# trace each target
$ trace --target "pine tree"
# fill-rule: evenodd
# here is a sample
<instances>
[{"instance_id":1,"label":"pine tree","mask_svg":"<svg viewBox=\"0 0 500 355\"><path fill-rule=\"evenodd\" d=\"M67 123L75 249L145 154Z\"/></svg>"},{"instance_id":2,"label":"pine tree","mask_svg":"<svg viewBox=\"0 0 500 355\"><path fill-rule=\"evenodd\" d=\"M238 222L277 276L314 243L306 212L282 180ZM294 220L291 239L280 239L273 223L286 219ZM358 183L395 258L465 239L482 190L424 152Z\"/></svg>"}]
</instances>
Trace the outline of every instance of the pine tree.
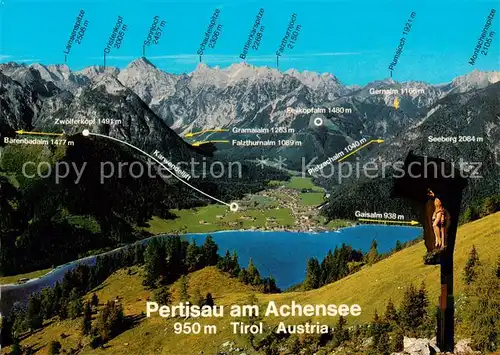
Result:
<instances>
[{"instance_id":1,"label":"pine tree","mask_svg":"<svg viewBox=\"0 0 500 355\"><path fill-rule=\"evenodd\" d=\"M60 302L60 307L58 311L58 315L60 320L64 320L68 318L68 301L66 298L62 298Z\"/></svg>"},{"instance_id":2,"label":"pine tree","mask_svg":"<svg viewBox=\"0 0 500 355\"><path fill-rule=\"evenodd\" d=\"M490 196L485 198L481 206L481 214L480 212L481 217L483 217L491 214L496 212L499 208L499 204L496 198Z\"/></svg>"},{"instance_id":3,"label":"pine tree","mask_svg":"<svg viewBox=\"0 0 500 355\"><path fill-rule=\"evenodd\" d=\"M371 344L372 349L376 351L377 353L382 355L389 354L389 347L388 328L387 324L379 316L376 310L372 321L370 329L372 338L372 346Z\"/></svg>"},{"instance_id":4,"label":"pine tree","mask_svg":"<svg viewBox=\"0 0 500 355\"><path fill-rule=\"evenodd\" d=\"M209 266L216 265L219 259L218 252L218 248L217 244L216 244L213 239L209 234L206 238L202 247L202 252L204 264L203 266Z\"/></svg>"},{"instance_id":5,"label":"pine tree","mask_svg":"<svg viewBox=\"0 0 500 355\"><path fill-rule=\"evenodd\" d=\"M94 292L91 299L91 305L95 307L97 307L99 304L99 299L96 293Z\"/></svg>"},{"instance_id":6,"label":"pine tree","mask_svg":"<svg viewBox=\"0 0 500 355\"><path fill-rule=\"evenodd\" d=\"M186 251L186 261L185 261L188 272L192 272L198 270L200 261L200 252L195 240L194 238L191 243L189 245Z\"/></svg>"},{"instance_id":7,"label":"pine tree","mask_svg":"<svg viewBox=\"0 0 500 355\"><path fill-rule=\"evenodd\" d=\"M392 327L398 324L398 314L392 299L389 299L384 316L385 321Z\"/></svg>"},{"instance_id":8,"label":"pine tree","mask_svg":"<svg viewBox=\"0 0 500 355\"><path fill-rule=\"evenodd\" d=\"M338 272L336 262L336 257L338 254L338 249L336 246L334 253L330 250L328 252L321 264L321 279L320 284L323 285L328 284L337 280L338 278Z\"/></svg>"},{"instance_id":9,"label":"pine tree","mask_svg":"<svg viewBox=\"0 0 500 355\"><path fill-rule=\"evenodd\" d=\"M114 302L109 301L105 305L101 311L98 315L96 323L96 328L99 335L102 341L105 342L120 332L122 329L124 321L123 309L121 305Z\"/></svg>"},{"instance_id":10,"label":"pine tree","mask_svg":"<svg viewBox=\"0 0 500 355\"><path fill-rule=\"evenodd\" d=\"M418 291L412 283L406 290L400 306L399 315L399 320L402 327L413 335L418 334L419 328L423 325L426 320L427 314L427 309L429 302L427 296L427 292L423 283Z\"/></svg>"},{"instance_id":11,"label":"pine tree","mask_svg":"<svg viewBox=\"0 0 500 355\"><path fill-rule=\"evenodd\" d=\"M496 271L493 267L489 266L479 266L476 275L476 279L466 291L467 297L467 301L465 309L465 320L466 330L472 340L473 347L485 354L500 349L500 280L496 276Z\"/></svg>"},{"instance_id":12,"label":"pine tree","mask_svg":"<svg viewBox=\"0 0 500 355\"><path fill-rule=\"evenodd\" d=\"M53 289L53 304L54 314L59 314L59 310L61 309L62 295L62 288L60 283L58 282L57 281Z\"/></svg>"},{"instance_id":13,"label":"pine tree","mask_svg":"<svg viewBox=\"0 0 500 355\"><path fill-rule=\"evenodd\" d=\"M321 272L321 268L320 266L317 258L310 258L308 262L306 273L306 277L304 283L303 282L304 290L310 290L318 288L320 285Z\"/></svg>"},{"instance_id":14,"label":"pine tree","mask_svg":"<svg viewBox=\"0 0 500 355\"><path fill-rule=\"evenodd\" d=\"M112 336L114 336L118 334L122 331L124 325L124 321L125 319L123 311L123 307L120 303L112 302L112 305L110 313L109 323L111 331Z\"/></svg>"},{"instance_id":15,"label":"pine tree","mask_svg":"<svg viewBox=\"0 0 500 355\"><path fill-rule=\"evenodd\" d=\"M26 315L26 321L28 329L35 330L41 328L43 323L43 319L41 311L42 310L41 305L41 300L40 293L36 293L31 295L29 299L28 304Z\"/></svg>"},{"instance_id":16,"label":"pine tree","mask_svg":"<svg viewBox=\"0 0 500 355\"><path fill-rule=\"evenodd\" d=\"M254 325L259 323L262 319L261 313L260 311L258 312L251 312L251 313L247 315L246 323L250 325ZM255 294L251 293L253 294L250 294L247 301L246 300L246 304L252 306L256 305L258 306L259 305L258 300ZM256 346L255 341L256 335L251 332L247 333L247 338L252 347L256 350Z\"/></svg>"},{"instance_id":17,"label":"pine tree","mask_svg":"<svg viewBox=\"0 0 500 355\"><path fill-rule=\"evenodd\" d=\"M12 325L12 331L11 331L13 339L20 337L22 333L26 331L27 329L26 315L26 311L25 307L18 303L15 303L12 308L10 312L9 318Z\"/></svg>"},{"instance_id":18,"label":"pine tree","mask_svg":"<svg viewBox=\"0 0 500 355\"><path fill-rule=\"evenodd\" d=\"M155 290L153 294L153 299L161 305L169 305L171 301L171 295L168 289L169 288L165 286L161 286Z\"/></svg>"},{"instance_id":19,"label":"pine tree","mask_svg":"<svg viewBox=\"0 0 500 355\"><path fill-rule=\"evenodd\" d=\"M349 331L346 326L347 322L344 317L340 316L337 323L334 328L333 331L333 337L334 347L338 347L339 346L346 341L348 341L350 337L349 335Z\"/></svg>"},{"instance_id":20,"label":"pine tree","mask_svg":"<svg viewBox=\"0 0 500 355\"><path fill-rule=\"evenodd\" d=\"M205 305L207 305L211 307L213 307L214 306L214 302L213 297L211 293L207 293L205 300Z\"/></svg>"},{"instance_id":21,"label":"pine tree","mask_svg":"<svg viewBox=\"0 0 500 355\"><path fill-rule=\"evenodd\" d=\"M349 273L349 269L348 264L352 259L352 247L348 246L343 243L339 251L336 262L337 266L337 273L338 271L337 277L335 281L340 279L348 275Z\"/></svg>"},{"instance_id":22,"label":"pine tree","mask_svg":"<svg viewBox=\"0 0 500 355\"><path fill-rule=\"evenodd\" d=\"M239 273L238 276L238 280L243 283L246 284L250 283L249 282L249 279L248 274L246 269L242 268Z\"/></svg>"},{"instance_id":23,"label":"pine tree","mask_svg":"<svg viewBox=\"0 0 500 355\"><path fill-rule=\"evenodd\" d=\"M13 334L13 329L12 331L13 326L11 317L0 317L0 346L6 346L11 345L14 339Z\"/></svg>"},{"instance_id":24,"label":"pine tree","mask_svg":"<svg viewBox=\"0 0 500 355\"><path fill-rule=\"evenodd\" d=\"M81 297L69 302L68 309L68 317L71 317L69 318L74 319L80 316L83 310L83 305Z\"/></svg>"},{"instance_id":25,"label":"pine tree","mask_svg":"<svg viewBox=\"0 0 500 355\"><path fill-rule=\"evenodd\" d=\"M157 238L153 238L148 244L144 256L145 270L145 274L143 284L149 287L155 287L155 286L162 276L165 276L167 268L166 261L166 253L164 244Z\"/></svg>"},{"instance_id":26,"label":"pine tree","mask_svg":"<svg viewBox=\"0 0 500 355\"><path fill-rule=\"evenodd\" d=\"M91 306L90 302L86 302L85 304L82 322L82 334L85 335L89 335L91 330L92 324L92 313Z\"/></svg>"},{"instance_id":27,"label":"pine tree","mask_svg":"<svg viewBox=\"0 0 500 355\"><path fill-rule=\"evenodd\" d=\"M478 254L474 245L473 245L471 250L463 272L463 275L464 281L467 285L471 285L474 280L476 276L477 268L478 267L480 263Z\"/></svg>"},{"instance_id":28,"label":"pine tree","mask_svg":"<svg viewBox=\"0 0 500 355\"><path fill-rule=\"evenodd\" d=\"M56 341L52 341L49 346L49 354L52 355L60 354L61 346L60 342Z\"/></svg>"},{"instance_id":29,"label":"pine tree","mask_svg":"<svg viewBox=\"0 0 500 355\"><path fill-rule=\"evenodd\" d=\"M181 302L185 302L189 300L188 287L188 281L186 276L184 274L179 280L179 290L180 298Z\"/></svg>"},{"instance_id":30,"label":"pine tree","mask_svg":"<svg viewBox=\"0 0 500 355\"><path fill-rule=\"evenodd\" d=\"M55 312L54 295L54 291L51 287L47 287L41 290L41 313L43 318L45 319L49 319L53 316Z\"/></svg>"},{"instance_id":31,"label":"pine tree","mask_svg":"<svg viewBox=\"0 0 500 355\"><path fill-rule=\"evenodd\" d=\"M397 328L395 332L392 335L392 337L389 346L391 354L392 353L399 352L403 352L404 348L404 335L403 331L399 328Z\"/></svg>"},{"instance_id":32,"label":"pine tree","mask_svg":"<svg viewBox=\"0 0 500 355\"><path fill-rule=\"evenodd\" d=\"M70 301L72 301L78 299L80 296L80 294L77 288L76 287L72 287L68 297Z\"/></svg>"},{"instance_id":33,"label":"pine tree","mask_svg":"<svg viewBox=\"0 0 500 355\"><path fill-rule=\"evenodd\" d=\"M262 281L263 287L263 292L266 293L276 293L280 292L280 289L277 287L276 282L276 281L272 275L271 275L268 277L264 278L263 283Z\"/></svg>"},{"instance_id":34,"label":"pine tree","mask_svg":"<svg viewBox=\"0 0 500 355\"><path fill-rule=\"evenodd\" d=\"M142 244L138 243L136 243L134 249L134 257L133 264L135 265L139 265L143 264L144 260L144 248Z\"/></svg>"},{"instance_id":35,"label":"pine tree","mask_svg":"<svg viewBox=\"0 0 500 355\"><path fill-rule=\"evenodd\" d=\"M376 240L374 239L372 242L369 252L366 255L366 263L369 265L371 265L377 262L379 258L379 255L377 249L378 245Z\"/></svg>"},{"instance_id":36,"label":"pine tree","mask_svg":"<svg viewBox=\"0 0 500 355\"><path fill-rule=\"evenodd\" d=\"M166 254L166 262L165 269L160 274L164 278L166 283L172 283L176 281L179 277L187 272L187 268L185 262L186 249L184 244L182 242L179 235L171 236L166 240L165 248Z\"/></svg>"},{"instance_id":37,"label":"pine tree","mask_svg":"<svg viewBox=\"0 0 500 355\"><path fill-rule=\"evenodd\" d=\"M20 343L19 338L17 337L15 337L14 340L11 350L10 355L22 355L23 353Z\"/></svg>"},{"instance_id":38,"label":"pine tree","mask_svg":"<svg viewBox=\"0 0 500 355\"><path fill-rule=\"evenodd\" d=\"M478 214L474 208L475 207L469 206L464 212L462 216L461 217L461 223L467 223L475 220L478 218Z\"/></svg>"},{"instance_id":39,"label":"pine tree","mask_svg":"<svg viewBox=\"0 0 500 355\"><path fill-rule=\"evenodd\" d=\"M231 268L231 255L229 251L230 250L226 250L224 257L223 257L218 261L217 266L218 269L224 272L230 272Z\"/></svg>"},{"instance_id":40,"label":"pine tree","mask_svg":"<svg viewBox=\"0 0 500 355\"><path fill-rule=\"evenodd\" d=\"M390 353L389 347L391 346L389 344L390 340L389 335L386 329L385 331L383 331L378 341L378 345L377 348L378 354L383 355L389 355Z\"/></svg>"},{"instance_id":41,"label":"pine tree","mask_svg":"<svg viewBox=\"0 0 500 355\"><path fill-rule=\"evenodd\" d=\"M261 283L260 274L258 270L254 264L252 258L251 259L250 257L249 262L247 269L248 280L250 284L254 285L258 285Z\"/></svg>"},{"instance_id":42,"label":"pine tree","mask_svg":"<svg viewBox=\"0 0 500 355\"><path fill-rule=\"evenodd\" d=\"M238 276L240 271L240 267L237 254L236 251L233 251L231 258L231 271L230 269L231 274L233 277L237 277Z\"/></svg>"}]
</instances>

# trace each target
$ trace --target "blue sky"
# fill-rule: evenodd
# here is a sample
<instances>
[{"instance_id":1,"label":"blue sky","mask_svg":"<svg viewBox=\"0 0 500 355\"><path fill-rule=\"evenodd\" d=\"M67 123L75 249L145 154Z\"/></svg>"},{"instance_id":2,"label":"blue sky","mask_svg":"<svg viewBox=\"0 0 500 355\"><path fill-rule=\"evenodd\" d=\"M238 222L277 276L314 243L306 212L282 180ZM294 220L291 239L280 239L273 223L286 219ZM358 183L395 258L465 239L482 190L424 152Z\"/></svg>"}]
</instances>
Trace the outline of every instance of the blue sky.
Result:
<instances>
[{"instance_id":1,"label":"blue sky","mask_svg":"<svg viewBox=\"0 0 500 355\"><path fill-rule=\"evenodd\" d=\"M353 1L205 1L73 1L42 1L0 0L1 6L0 61L40 62L44 64L64 63L64 47L70 35L76 16L84 8L89 26L81 45L74 45L66 63L73 69L80 69L86 66L102 64L103 51L118 15L122 16L128 28L122 47L110 53L106 64L123 68L132 60L142 55L142 45L154 16L158 15L166 24L160 44L147 49L147 58L161 69L174 73L191 72L198 63L197 51L214 9L221 9L219 23L223 25L222 33L214 50L209 49L203 57L204 63L225 67L241 61L239 57L260 6L265 10L262 22L265 28L259 50L251 52L247 58L248 64L276 66L276 53L292 13L297 13L297 22L302 28L294 50L286 49L280 60L280 70L292 69L331 72L346 84L365 84L370 81L386 79L389 75L388 67L399 43L404 24L412 11L416 12L413 28L407 39L402 56L393 74L395 81L421 80L433 83L442 83L473 70L499 70L500 64L499 42L500 36L499 13L494 19L492 28L496 33L493 44L487 56L480 55L475 66L468 64L488 14L496 3L489 1L375 1L371 0Z\"/></svg>"}]
</instances>

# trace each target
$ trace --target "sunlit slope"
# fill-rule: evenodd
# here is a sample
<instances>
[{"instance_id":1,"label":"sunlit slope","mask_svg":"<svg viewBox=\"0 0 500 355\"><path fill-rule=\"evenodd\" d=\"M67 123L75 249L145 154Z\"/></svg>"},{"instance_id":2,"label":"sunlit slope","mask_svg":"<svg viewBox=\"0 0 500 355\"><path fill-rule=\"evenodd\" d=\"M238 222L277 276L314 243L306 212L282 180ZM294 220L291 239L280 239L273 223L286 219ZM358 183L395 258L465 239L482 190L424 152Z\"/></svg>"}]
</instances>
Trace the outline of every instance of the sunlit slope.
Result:
<instances>
[{"instance_id":1,"label":"sunlit slope","mask_svg":"<svg viewBox=\"0 0 500 355\"><path fill-rule=\"evenodd\" d=\"M440 267L423 265L423 257L426 249L422 242L396 253L388 258L334 283L313 291L288 293L279 296L279 301L286 302L294 301L302 303L332 303L336 304L343 303L349 304L356 303L362 307L362 314L359 318L366 321L370 320L376 310L383 312L390 297L397 303L402 299L404 288L412 282L418 287L423 280L429 292L430 301L437 304L437 299L440 287ZM500 254L500 213L497 213L459 227L456 240L454 276L455 282L455 294L460 294L464 288L462 273L472 245L476 247L481 261L495 262ZM262 298L268 300L276 298L276 296L267 295Z\"/></svg>"},{"instance_id":2,"label":"sunlit slope","mask_svg":"<svg viewBox=\"0 0 500 355\"><path fill-rule=\"evenodd\" d=\"M203 296L208 292L212 292L216 304L226 306L226 317L200 321L201 325L212 324L217 326L217 334L207 335L173 335L173 326L175 322L183 322L183 319L164 319L157 317L140 320L135 326L108 342L105 349L92 350L87 346L82 350L81 354L96 354L105 352L111 354L167 354L172 355L199 354L201 350L205 354L213 354L221 344L228 340L232 340L241 345L245 344L244 337L233 335L229 323L239 319L233 319L228 316L229 304L243 304L254 290L222 274L213 267L209 267L189 275L189 287L188 291L191 296L197 288ZM362 306L362 316L355 318L349 316L348 323L370 321L376 308L381 313L390 297L397 303L401 300L405 287L411 282L418 285L424 280L429 291L431 302L436 305L439 287L439 266L423 266L424 244L420 243L394 254L391 257L346 278L317 290L270 295L257 295L260 302L264 304L272 300L280 304L294 301L303 304L327 304L356 303ZM455 280L456 294L463 292L462 271L472 245L476 246L481 260L495 262L500 252L500 212L459 228L457 239L455 257ZM138 317L146 310L145 304L151 293L142 287L142 268L132 268L132 272L119 271L111 276L96 291L101 303L118 297L123 305L126 315ZM81 319L71 321L55 322L23 341L23 345L32 344L44 354L51 340L59 340L65 349L76 348L78 343L85 344L89 343L89 337L82 338L80 330ZM284 319L287 324L301 323L307 320L319 321L333 325L338 319L323 317L309 319L302 317ZM178 282L172 288L174 303L178 302ZM276 324L280 319L276 318L266 318L266 324ZM70 335L62 340L61 333ZM196 320L185 320L190 323Z\"/></svg>"}]
</instances>

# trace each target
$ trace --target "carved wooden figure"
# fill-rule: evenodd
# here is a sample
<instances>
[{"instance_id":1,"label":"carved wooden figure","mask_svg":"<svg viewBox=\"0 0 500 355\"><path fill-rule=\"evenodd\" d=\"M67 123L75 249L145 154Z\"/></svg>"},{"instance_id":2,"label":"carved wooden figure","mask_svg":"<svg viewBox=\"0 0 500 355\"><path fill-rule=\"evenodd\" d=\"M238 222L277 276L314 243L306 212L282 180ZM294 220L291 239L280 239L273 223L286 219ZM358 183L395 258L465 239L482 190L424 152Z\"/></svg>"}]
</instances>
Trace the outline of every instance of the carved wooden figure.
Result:
<instances>
[{"instance_id":1,"label":"carved wooden figure","mask_svg":"<svg viewBox=\"0 0 500 355\"><path fill-rule=\"evenodd\" d=\"M428 253L437 253L441 267L441 295L439 299L439 306L440 310L437 321L437 344L441 351L454 351L454 308L453 285L453 257L462 193L463 189L467 186L467 181L458 169L451 164L439 158L432 158L414 155L411 151L407 157L403 168L405 176L394 179L393 197L406 198L417 215L423 227L425 244Z\"/></svg>"}]
</instances>

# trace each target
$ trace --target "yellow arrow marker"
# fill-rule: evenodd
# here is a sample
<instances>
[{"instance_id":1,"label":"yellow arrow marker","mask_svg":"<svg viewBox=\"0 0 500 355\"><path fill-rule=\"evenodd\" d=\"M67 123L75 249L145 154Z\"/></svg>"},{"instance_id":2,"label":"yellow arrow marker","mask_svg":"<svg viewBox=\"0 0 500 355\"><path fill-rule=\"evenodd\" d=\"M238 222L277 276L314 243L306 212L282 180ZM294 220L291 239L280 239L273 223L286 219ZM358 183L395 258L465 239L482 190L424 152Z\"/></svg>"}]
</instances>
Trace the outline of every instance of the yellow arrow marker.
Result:
<instances>
[{"instance_id":1,"label":"yellow arrow marker","mask_svg":"<svg viewBox=\"0 0 500 355\"><path fill-rule=\"evenodd\" d=\"M229 143L229 140L211 140L209 141L205 141L195 142L191 145L196 147L202 145L202 144L215 143Z\"/></svg>"},{"instance_id":2,"label":"yellow arrow marker","mask_svg":"<svg viewBox=\"0 0 500 355\"><path fill-rule=\"evenodd\" d=\"M394 105L395 109L398 109L400 104L400 102L398 98L396 97L394 101Z\"/></svg>"},{"instance_id":3,"label":"yellow arrow marker","mask_svg":"<svg viewBox=\"0 0 500 355\"><path fill-rule=\"evenodd\" d=\"M186 138L190 138L195 136L198 135L205 133L212 132L227 132L230 130L224 129L206 129L208 130L203 130L203 131L187 133L185 136Z\"/></svg>"},{"instance_id":4,"label":"yellow arrow marker","mask_svg":"<svg viewBox=\"0 0 500 355\"><path fill-rule=\"evenodd\" d=\"M370 219L366 219L360 218L359 221L367 222L384 223L406 224L412 225L416 225L421 224L417 221L413 221L415 220L409 221L394 221L388 220Z\"/></svg>"},{"instance_id":5,"label":"yellow arrow marker","mask_svg":"<svg viewBox=\"0 0 500 355\"><path fill-rule=\"evenodd\" d=\"M61 133L57 133L39 132L28 132L21 130L19 130L15 132L20 135L26 134L27 135L40 135L57 136L62 136L65 134Z\"/></svg>"},{"instance_id":6,"label":"yellow arrow marker","mask_svg":"<svg viewBox=\"0 0 500 355\"><path fill-rule=\"evenodd\" d=\"M372 140L359 147L348 154L339 159L338 158L338 162L340 162L360 150L373 143L377 143L379 144L384 142L384 140L380 139L376 139L378 140Z\"/></svg>"}]
</instances>

